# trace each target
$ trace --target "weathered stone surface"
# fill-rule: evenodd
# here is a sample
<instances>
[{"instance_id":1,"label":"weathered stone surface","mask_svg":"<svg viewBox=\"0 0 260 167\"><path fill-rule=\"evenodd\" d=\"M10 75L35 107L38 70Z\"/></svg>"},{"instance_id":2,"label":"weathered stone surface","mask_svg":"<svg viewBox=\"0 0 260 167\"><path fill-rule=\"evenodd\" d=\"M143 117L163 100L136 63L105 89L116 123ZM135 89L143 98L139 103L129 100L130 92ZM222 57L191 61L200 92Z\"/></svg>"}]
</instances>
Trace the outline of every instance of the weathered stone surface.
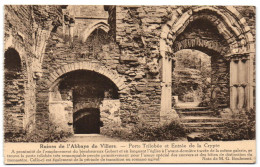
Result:
<instances>
[{"instance_id":1,"label":"weathered stone surface","mask_svg":"<svg viewBox=\"0 0 260 167\"><path fill-rule=\"evenodd\" d=\"M230 77L228 55L243 51L249 51L255 63L254 47L255 35L255 7L204 7L208 10L202 10L197 6L106 6L106 11L100 6L69 6L65 9L60 6L17 6L7 5L5 9L5 51L12 47L18 52L21 59L22 69L20 78L6 80L5 89L6 93L5 104L5 118L11 118L4 124L6 132L14 132L34 126L41 134L48 130L47 123L53 116L49 111L49 107L64 112L61 123L72 123L71 117L63 116L70 112L72 106L65 105L65 100L74 103L73 110L79 110L88 106L99 108L103 122L101 133L108 128L108 124L125 127L132 126L142 120L151 123L160 121L161 114L165 111L163 116L166 117L173 113L172 94L171 89L174 52L183 49L197 49L211 56L212 74L211 82L219 103L229 108L230 93L239 97L239 107L243 105L242 90L232 92L229 83ZM72 102L70 89L64 89L61 94L57 93L64 76L77 70L82 71L91 71L96 74L104 77L115 85L118 96L114 102L105 101L103 96L100 100L90 100L86 98ZM53 105L49 100L53 98L60 99L60 103ZM235 86L243 87L244 83L234 83ZM215 10L228 17L223 19ZM240 14L230 14L236 8ZM109 95L109 91L103 91L103 95ZM67 124L64 128L73 131ZM199 19L205 25L197 24ZM228 19L233 24L225 24ZM64 15L69 17L64 21ZM254 65L251 61L249 67ZM85 89L83 85L78 86ZM232 87L232 91L237 89ZM114 106L110 108L110 104Z\"/></svg>"}]
</instances>

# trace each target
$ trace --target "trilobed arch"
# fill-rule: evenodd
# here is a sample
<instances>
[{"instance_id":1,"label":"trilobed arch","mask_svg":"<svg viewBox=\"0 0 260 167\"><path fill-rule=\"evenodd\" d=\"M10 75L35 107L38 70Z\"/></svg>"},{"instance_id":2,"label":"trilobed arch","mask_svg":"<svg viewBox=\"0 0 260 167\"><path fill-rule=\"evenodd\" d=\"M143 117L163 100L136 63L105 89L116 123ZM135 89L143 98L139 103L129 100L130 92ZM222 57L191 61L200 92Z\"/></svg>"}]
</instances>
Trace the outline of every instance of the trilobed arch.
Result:
<instances>
[{"instance_id":1,"label":"trilobed arch","mask_svg":"<svg viewBox=\"0 0 260 167\"><path fill-rule=\"evenodd\" d=\"M227 12L221 12L219 7L204 7L197 7L190 9L184 13L182 13L182 7L178 10L181 14L173 15L171 20L166 23L162 28L161 38L160 43L160 49L162 57L165 56L164 52L166 51L170 52L173 50L169 46L174 42L178 35L182 33L188 25L196 19L203 17L202 12L209 11L213 14L207 14L207 19L212 22L212 24L216 26L220 34L226 39L229 44L231 48L231 53L238 53L241 48L245 49L249 52L254 52L253 37L250 31L250 27L247 24L245 18L244 19L235 8L230 6L222 8ZM199 12L201 14L196 16Z\"/></svg>"},{"instance_id":2,"label":"trilobed arch","mask_svg":"<svg viewBox=\"0 0 260 167\"><path fill-rule=\"evenodd\" d=\"M172 109L171 92L171 77L172 73L171 68L172 59L176 50L172 47L179 35L185 30L187 26L195 20L204 17L214 25L217 29L219 34L222 35L228 44L228 49L224 56L228 59L234 57L239 57L239 55L249 55L247 76L248 75L248 80L249 84L248 85L250 88L246 90L249 98L252 99L253 93L252 85L253 81L253 58L255 50L254 41L253 37L250 31L250 27L247 25L246 20L242 16L235 8L230 6L226 7L206 6L201 7L192 7L187 10L187 8L181 7L176 11L178 12L173 13L171 18L166 24L162 26L162 30L160 38L160 54L162 58L161 61L162 84L161 105L161 118L166 115L170 110L170 113ZM196 41L187 41L184 43L195 43L196 45ZM252 100L250 100L248 107L252 107ZM234 83L230 83L231 87L233 86Z\"/></svg>"}]
</instances>

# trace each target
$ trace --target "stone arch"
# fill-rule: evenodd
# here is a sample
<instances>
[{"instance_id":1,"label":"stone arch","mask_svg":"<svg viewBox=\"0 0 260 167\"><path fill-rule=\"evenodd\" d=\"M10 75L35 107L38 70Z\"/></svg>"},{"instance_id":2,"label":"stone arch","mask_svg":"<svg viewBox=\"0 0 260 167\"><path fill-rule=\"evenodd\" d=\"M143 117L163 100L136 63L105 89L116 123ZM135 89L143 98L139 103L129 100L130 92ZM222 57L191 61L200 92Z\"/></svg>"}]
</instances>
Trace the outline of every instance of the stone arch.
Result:
<instances>
[{"instance_id":1,"label":"stone arch","mask_svg":"<svg viewBox=\"0 0 260 167\"><path fill-rule=\"evenodd\" d=\"M209 50L216 51L214 52L218 52L222 53L221 52L219 48L220 48L220 43L216 41L212 41L199 38L195 38L197 39L186 39L179 42L176 42L175 44L175 48L173 50L174 53L180 50L184 49L197 48L195 47L205 48ZM197 49L200 50L202 49Z\"/></svg>"},{"instance_id":2,"label":"stone arch","mask_svg":"<svg viewBox=\"0 0 260 167\"><path fill-rule=\"evenodd\" d=\"M22 71L23 70L28 71L27 67L28 69L28 66L27 57L25 53L24 47L20 45L18 41L16 41L14 37L11 35L10 35L5 42L4 52L5 50L5 52L10 49L14 49L17 53L18 51L19 56L21 60ZM26 75L27 77L27 74Z\"/></svg>"},{"instance_id":3,"label":"stone arch","mask_svg":"<svg viewBox=\"0 0 260 167\"><path fill-rule=\"evenodd\" d=\"M35 72L34 68L34 64L35 58L32 58L31 53L29 53L25 50L24 43L24 35L19 32L16 32L18 33L13 35L9 33L5 39L4 51L6 51L11 48L16 50L19 54L21 61L22 70L24 82L24 112L21 117L23 118L23 129L25 130L31 131L33 126L34 118L35 114L34 113L35 109L35 105L32 105L32 101L35 101L35 94L29 93L35 91L35 85L34 81L35 77L34 72ZM17 39L16 35L23 39L20 42L19 39Z\"/></svg>"},{"instance_id":4,"label":"stone arch","mask_svg":"<svg viewBox=\"0 0 260 167\"><path fill-rule=\"evenodd\" d=\"M173 13L171 18L166 24L162 26L162 31L160 41L161 66L162 80L161 111L161 117L163 120L165 116L172 112L171 89L171 69L172 69L171 64L173 56L173 52L172 46L179 34L183 32L190 23L199 18L204 17L203 12L208 11L211 13L206 16L209 21L210 21L216 26L220 34L224 37L227 42L229 46L229 52L224 56L231 60L230 67L230 72L232 73L230 77L231 96L230 99L230 109L235 110L243 106L235 104L238 93L243 94L243 90L247 94L244 98L244 95L239 95L243 102L245 97L248 98L246 103L248 109L253 107L253 59L255 52L254 40L246 21L242 16L235 8L230 6L226 7L205 6L201 7L193 7L189 9L183 13L183 7L178 8L177 12ZM239 77L237 72L233 72L234 68L238 66L242 69L246 69L248 77L239 82L248 82L247 86L237 88L236 84ZM240 62L240 65L234 65L235 64L231 62L235 59L232 57L238 57L241 55L245 55L241 57L247 57L240 61L244 62L244 59L248 59L247 63L243 65Z\"/></svg>"},{"instance_id":5,"label":"stone arch","mask_svg":"<svg viewBox=\"0 0 260 167\"><path fill-rule=\"evenodd\" d=\"M230 6L226 7L223 7L224 12L220 11L219 7L212 7L206 6L204 7L197 7L190 9L184 13L182 13L182 6L179 10L178 9L179 13L173 14L170 21L169 21L164 25L162 26L162 30L160 44L160 50L163 51L171 51L171 47L170 49L167 45L171 45L179 34L184 31L188 24L193 21L193 20L204 16L198 16L194 17L194 14L205 11L209 11L214 12L208 18L212 23L216 25L219 31L233 48L232 52L235 53L242 52L241 47L245 47L246 51L254 51L254 45L250 45L253 43L253 37L250 31L250 27L247 24L245 18L244 19L235 8ZM162 56L165 56L162 51ZM235 39L237 38L239 42Z\"/></svg>"},{"instance_id":6,"label":"stone arch","mask_svg":"<svg viewBox=\"0 0 260 167\"><path fill-rule=\"evenodd\" d=\"M85 62L77 62L64 65L54 71L50 74L48 79L46 83L49 89L48 94L49 100L48 104L50 116L51 120L57 123L57 125L65 130L73 133L77 132L73 130L71 125L75 126L74 125L74 114L78 114L78 111L92 108L99 111L100 115L99 119L104 123L104 128L107 128L108 124L115 123L120 124L120 119L118 113L120 109L120 103L119 92L126 88L125 81L124 77L121 77L116 71L108 69L107 67L104 67L97 63ZM103 79L96 83L94 87L100 89L100 82L104 81L108 87L109 86L114 85L111 88L114 93L110 96L105 97L106 92L102 92L104 96L100 96L100 94L103 90L99 91L96 93L91 92L80 94L78 92L79 88L75 93L74 89L68 89L64 87L62 89L67 91L64 99L64 91L61 95L60 90L60 85L63 81L63 84L67 82L67 78L69 73L71 77L73 72L87 72L93 74L97 77L104 77ZM82 83L88 87L85 82L79 82L82 87ZM82 101L82 97L87 98ZM91 81L92 86L94 81ZM101 132L103 127L100 127ZM60 112L55 112L58 110Z\"/></svg>"},{"instance_id":7,"label":"stone arch","mask_svg":"<svg viewBox=\"0 0 260 167\"><path fill-rule=\"evenodd\" d=\"M95 21L95 22L91 24L87 27L83 33L82 40L82 42L85 42L91 33L95 30L99 28L103 30L108 33L109 29L110 29L109 26L106 21Z\"/></svg>"},{"instance_id":8,"label":"stone arch","mask_svg":"<svg viewBox=\"0 0 260 167\"><path fill-rule=\"evenodd\" d=\"M86 70L93 71L102 75L108 78L117 86L118 90L122 90L127 87L126 86L124 82L125 80L125 78L124 77L119 75L115 70L112 70L97 63L95 63L84 61L86 62L77 62L64 65L54 71L50 74L48 79L46 82L51 91L52 87L59 82L59 80L58 78L64 74L72 71L81 70Z\"/></svg>"},{"instance_id":9,"label":"stone arch","mask_svg":"<svg viewBox=\"0 0 260 167\"><path fill-rule=\"evenodd\" d=\"M5 50L4 55L4 110L4 115L5 119L4 123L6 128L5 129L5 133L12 132L17 132L21 131L24 127L26 122L25 121L25 114L28 114L28 111L25 105L27 104L26 101L26 82L27 74L26 63L22 58L22 57L18 51L13 47L9 47Z\"/></svg>"}]
</instances>

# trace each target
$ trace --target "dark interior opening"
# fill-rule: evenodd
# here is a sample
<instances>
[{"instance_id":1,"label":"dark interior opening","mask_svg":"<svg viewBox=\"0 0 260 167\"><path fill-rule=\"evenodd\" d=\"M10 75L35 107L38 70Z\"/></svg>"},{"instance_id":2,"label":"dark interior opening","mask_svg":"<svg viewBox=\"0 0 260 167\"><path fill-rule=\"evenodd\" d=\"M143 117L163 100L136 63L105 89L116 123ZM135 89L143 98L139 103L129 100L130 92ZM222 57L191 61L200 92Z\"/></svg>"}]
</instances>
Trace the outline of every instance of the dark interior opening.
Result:
<instances>
[{"instance_id":1,"label":"dark interior opening","mask_svg":"<svg viewBox=\"0 0 260 167\"><path fill-rule=\"evenodd\" d=\"M99 134L100 132L101 123L100 118L100 113L99 109L95 108L85 108L74 113L73 115L73 119L74 125L73 123L74 133L77 134Z\"/></svg>"},{"instance_id":2,"label":"dark interior opening","mask_svg":"<svg viewBox=\"0 0 260 167\"><path fill-rule=\"evenodd\" d=\"M61 96L61 100L67 101L71 101L73 104L73 128L75 134L100 134L100 127L102 126L102 122L100 119L100 106L103 100L115 99L119 99L118 89L114 83L108 78L100 74L93 71L83 70L77 70L68 73L62 76L62 79L58 87Z\"/></svg>"},{"instance_id":3,"label":"dark interior opening","mask_svg":"<svg viewBox=\"0 0 260 167\"><path fill-rule=\"evenodd\" d=\"M5 52L4 58L5 56L4 62L5 78L8 79L11 77L11 78L16 76L20 74L21 70L21 60L18 52L14 49L11 48L9 49Z\"/></svg>"},{"instance_id":4,"label":"dark interior opening","mask_svg":"<svg viewBox=\"0 0 260 167\"><path fill-rule=\"evenodd\" d=\"M24 102L24 82L22 74L21 61L19 53L14 49L13 48L9 48L4 54L4 85L5 109L6 111L15 112L24 112L23 108Z\"/></svg>"}]
</instances>

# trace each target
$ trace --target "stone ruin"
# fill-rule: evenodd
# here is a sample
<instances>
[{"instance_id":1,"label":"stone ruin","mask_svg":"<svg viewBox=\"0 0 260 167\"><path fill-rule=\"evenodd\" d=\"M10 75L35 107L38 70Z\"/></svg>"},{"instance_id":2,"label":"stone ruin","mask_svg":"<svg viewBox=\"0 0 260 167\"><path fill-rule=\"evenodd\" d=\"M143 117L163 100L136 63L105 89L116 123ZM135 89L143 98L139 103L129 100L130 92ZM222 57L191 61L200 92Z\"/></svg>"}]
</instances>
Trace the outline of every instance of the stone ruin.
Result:
<instances>
[{"instance_id":1,"label":"stone ruin","mask_svg":"<svg viewBox=\"0 0 260 167\"><path fill-rule=\"evenodd\" d=\"M178 62L176 58L176 52L187 49L200 51L209 56L210 68L211 66L208 101L214 101L215 106L231 115L244 112L255 107L255 7L223 6L109 6L31 5L5 5L4 43L5 71L4 90L4 127L5 133L13 133L36 130L39 134L48 131L48 122L53 121L60 129L77 134L103 133L112 126L121 127L127 127L134 126L140 122L153 123L163 122L171 119L192 120L194 116L204 115L210 116L210 106L178 107L174 91L175 82L173 73L177 71ZM182 117L184 113L188 117Z\"/></svg>"}]
</instances>

